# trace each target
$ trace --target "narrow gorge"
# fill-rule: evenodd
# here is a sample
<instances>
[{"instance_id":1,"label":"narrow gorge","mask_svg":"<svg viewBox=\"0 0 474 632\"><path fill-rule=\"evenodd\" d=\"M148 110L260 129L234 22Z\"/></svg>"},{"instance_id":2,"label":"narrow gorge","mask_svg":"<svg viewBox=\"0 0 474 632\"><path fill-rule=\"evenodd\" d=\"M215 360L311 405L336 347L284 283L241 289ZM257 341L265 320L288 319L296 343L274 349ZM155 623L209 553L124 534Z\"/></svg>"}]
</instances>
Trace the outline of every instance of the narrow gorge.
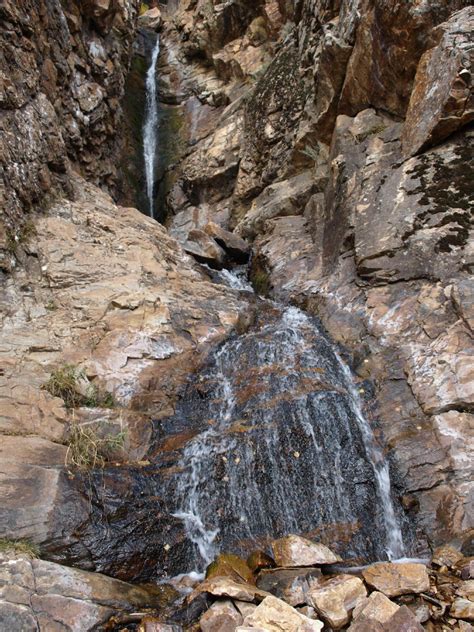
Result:
<instances>
[{"instance_id":1,"label":"narrow gorge","mask_svg":"<svg viewBox=\"0 0 474 632\"><path fill-rule=\"evenodd\" d=\"M163 3L132 0L6 0L1 4L0 271L1 280L0 445L2 500L0 511L0 629L8 631L283 632L349 630L353 632L468 632L474 628L474 263L473 232L474 8L469 0L254 0L169 0Z\"/></svg>"}]
</instances>

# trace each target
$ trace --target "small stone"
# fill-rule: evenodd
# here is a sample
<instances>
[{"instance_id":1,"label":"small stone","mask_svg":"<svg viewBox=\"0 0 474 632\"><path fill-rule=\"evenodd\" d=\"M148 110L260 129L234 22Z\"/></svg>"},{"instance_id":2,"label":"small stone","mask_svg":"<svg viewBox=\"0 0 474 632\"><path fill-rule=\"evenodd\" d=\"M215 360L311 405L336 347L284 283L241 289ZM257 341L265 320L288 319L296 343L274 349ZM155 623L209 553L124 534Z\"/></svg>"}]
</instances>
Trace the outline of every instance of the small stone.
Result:
<instances>
[{"instance_id":1,"label":"small stone","mask_svg":"<svg viewBox=\"0 0 474 632\"><path fill-rule=\"evenodd\" d=\"M256 628L265 630L267 632L319 632L323 627L322 621L310 619L297 611L283 601L272 596L269 596L257 607L253 613L245 618L244 622L244 626L249 626L254 630Z\"/></svg>"},{"instance_id":2,"label":"small stone","mask_svg":"<svg viewBox=\"0 0 474 632\"><path fill-rule=\"evenodd\" d=\"M440 567L445 566L448 568L452 568L459 562L463 559L463 555L453 547L448 545L444 545L436 549L433 554L432 559L432 565Z\"/></svg>"},{"instance_id":3,"label":"small stone","mask_svg":"<svg viewBox=\"0 0 474 632\"><path fill-rule=\"evenodd\" d=\"M331 564L341 561L341 558L335 555L329 548L322 544L313 542L300 536L294 535L289 535L272 542L272 548L275 560L278 566L288 567L322 565Z\"/></svg>"},{"instance_id":4,"label":"small stone","mask_svg":"<svg viewBox=\"0 0 474 632\"><path fill-rule=\"evenodd\" d=\"M474 602L469 599L463 598L456 598L452 605L449 612L450 616L451 616L457 619L462 619L470 621L474 621Z\"/></svg>"},{"instance_id":5,"label":"small stone","mask_svg":"<svg viewBox=\"0 0 474 632\"><path fill-rule=\"evenodd\" d=\"M230 600L225 600L221 601L217 601L210 607L208 611L203 614L200 619L200 627L203 632L234 632L235 628L242 623L243 619L241 614Z\"/></svg>"},{"instance_id":6,"label":"small stone","mask_svg":"<svg viewBox=\"0 0 474 632\"><path fill-rule=\"evenodd\" d=\"M429 576L426 568L423 564L413 563L377 563L363 570L362 574L367 584L373 588L385 594L386 596L391 597L412 593L420 593L430 590L430 585Z\"/></svg>"},{"instance_id":7,"label":"small stone","mask_svg":"<svg viewBox=\"0 0 474 632\"><path fill-rule=\"evenodd\" d=\"M469 580L461 582L455 594L459 596L464 597L473 601L474 601L474 580Z\"/></svg>"},{"instance_id":8,"label":"small stone","mask_svg":"<svg viewBox=\"0 0 474 632\"><path fill-rule=\"evenodd\" d=\"M352 610L363 602L367 595L366 589L361 579L350 575L341 575L327 581L321 586L308 590L308 600L315 608L321 617L333 628L337 630L341 628L349 623Z\"/></svg>"},{"instance_id":9,"label":"small stone","mask_svg":"<svg viewBox=\"0 0 474 632\"><path fill-rule=\"evenodd\" d=\"M393 615L398 610L399 606L386 597L383 593L377 591L370 594L370 596L354 608L353 615L353 619L356 621L362 616L367 619L384 623L390 619Z\"/></svg>"},{"instance_id":10,"label":"small stone","mask_svg":"<svg viewBox=\"0 0 474 632\"><path fill-rule=\"evenodd\" d=\"M253 572L257 572L264 569L270 569L276 566L274 559L262 551L258 550L250 554L246 562L248 566Z\"/></svg>"}]
</instances>

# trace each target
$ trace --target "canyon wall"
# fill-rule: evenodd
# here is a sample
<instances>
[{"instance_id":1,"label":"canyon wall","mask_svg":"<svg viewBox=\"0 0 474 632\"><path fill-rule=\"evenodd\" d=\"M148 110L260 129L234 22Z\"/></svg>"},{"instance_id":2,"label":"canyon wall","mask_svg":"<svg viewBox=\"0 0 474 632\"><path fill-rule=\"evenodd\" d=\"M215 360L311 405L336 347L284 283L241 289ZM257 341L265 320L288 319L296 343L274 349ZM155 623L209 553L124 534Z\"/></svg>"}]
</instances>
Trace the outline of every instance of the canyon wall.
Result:
<instances>
[{"instance_id":1,"label":"canyon wall","mask_svg":"<svg viewBox=\"0 0 474 632\"><path fill-rule=\"evenodd\" d=\"M7 491L1 511L4 538L29 538L41 546L44 557L123 578L145 578L167 569L167 515L159 514L161 486L143 498L142 491L150 476L150 457L159 451L165 465L190 437L183 427L167 441L165 420L173 415L184 384L221 340L252 325L255 299L211 280L212 273L197 265L193 258L220 269L252 244L251 279L259 293L298 305L319 318L332 337L351 352L361 391L376 389L380 437L392 462L401 506L418 530L420 544L451 541L469 551L473 522L472 450L474 402L472 268L472 150L472 8L469 1L399 3L394 0L317 0L215 3L208 0L184 0L163 21L159 92L179 130L163 189L166 229L131 208L118 206L98 184L114 193L120 152L120 105L138 6L116 0L61 4L45 0L37 11L27 4L2 3L4 90L2 99L3 235L2 338L0 388L2 481ZM83 478L71 462L71 427L127 437L105 469ZM72 407L45 387L56 370L77 367L81 397L90 386L113 396L109 409L96 402Z\"/></svg>"},{"instance_id":2,"label":"canyon wall","mask_svg":"<svg viewBox=\"0 0 474 632\"><path fill-rule=\"evenodd\" d=\"M0 200L0 266L8 271L14 264L15 243L21 242L27 230L28 212L48 203L56 195L71 193L69 171L72 166L90 181L113 190L116 183L120 138L117 134L122 122L121 106L139 2L135 0L95 0L64 2L57 0L26 1L22 2L3 2L0 11L2 21L0 71L2 76L0 161L1 167Z\"/></svg>"}]
</instances>

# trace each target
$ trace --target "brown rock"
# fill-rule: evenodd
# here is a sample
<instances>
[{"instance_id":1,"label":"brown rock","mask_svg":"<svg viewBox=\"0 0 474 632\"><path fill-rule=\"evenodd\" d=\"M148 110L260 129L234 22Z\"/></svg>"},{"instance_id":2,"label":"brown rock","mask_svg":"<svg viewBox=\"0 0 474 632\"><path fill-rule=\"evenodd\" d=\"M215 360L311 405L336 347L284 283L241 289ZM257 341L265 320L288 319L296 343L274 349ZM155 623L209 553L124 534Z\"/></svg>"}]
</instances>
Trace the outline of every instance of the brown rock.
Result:
<instances>
[{"instance_id":1,"label":"brown rock","mask_svg":"<svg viewBox=\"0 0 474 632\"><path fill-rule=\"evenodd\" d=\"M370 596L355 607L353 613L353 618L355 622L360 618L371 621L376 621L380 623L386 623L398 610L399 606L390 600L382 593L375 591Z\"/></svg>"},{"instance_id":2,"label":"brown rock","mask_svg":"<svg viewBox=\"0 0 474 632\"><path fill-rule=\"evenodd\" d=\"M387 632L424 632L423 626L418 622L413 614L407 606L401 606L393 616L384 625L384 629Z\"/></svg>"},{"instance_id":3,"label":"brown rock","mask_svg":"<svg viewBox=\"0 0 474 632\"><path fill-rule=\"evenodd\" d=\"M224 600L220 601L217 601L210 607L208 611L203 614L199 621L201 632L234 632L236 628L243 620L242 616L230 600Z\"/></svg>"},{"instance_id":4,"label":"brown rock","mask_svg":"<svg viewBox=\"0 0 474 632\"><path fill-rule=\"evenodd\" d=\"M414 593L420 593L430 590L430 585L429 576L426 568L423 564L413 563L388 563L377 563L363 570L362 574L367 584L373 588L383 593L389 597L393 597L405 594Z\"/></svg>"},{"instance_id":5,"label":"brown rock","mask_svg":"<svg viewBox=\"0 0 474 632\"><path fill-rule=\"evenodd\" d=\"M254 577L252 571L243 559L236 555L227 553L223 553L218 555L216 559L206 568L206 579L211 579L217 577L228 577L240 581L254 583Z\"/></svg>"},{"instance_id":6,"label":"brown rock","mask_svg":"<svg viewBox=\"0 0 474 632\"><path fill-rule=\"evenodd\" d=\"M270 594L252 585L235 581L226 577L215 577L217 578L207 580L203 582L191 593L187 599L188 604L203 593L207 593L216 597L223 597L248 602L260 602Z\"/></svg>"},{"instance_id":7,"label":"brown rock","mask_svg":"<svg viewBox=\"0 0 474 632\"><path fill-rule=\"evenodd\" d=\"M247 564L252 571L255 572L262 571L260 570L265 569L274 568L276 565L274 559L262 551L258 550L251 553L247 559Z\"/></svg>"},{"instance_id":8,"label":"brown rock","mask_svg":"<svg viewBox=\"0 0 474 632\"><path fill-rule=\"evenodd\" d=\"M322 618L334 629L339 629L346 625L350 620L351 613L353 609L364 601L367 595L367 592L363 583L359 578L348 575L341 575L329 580L319 587L313 588L308 591L308 599Z\"/></svg>"},{"instance_id":9,"label":"brown rock","mask_svg":"<svg viewBox=\"0 0 474 632\"><path fill-rule=\"evenodd\" d=\"M267 632L318 632L323 629L323 624L318 620L312 620L297 611L283 601L272 596L269 596L262 601L252 614L247 616L244 620L244 626L250 626L251 629L261 628Z\"/></svg>"},{"instance_id":10,"label":"brown rock","mask_svg":"<svg viewBox=\"0 0 474 632\"><path fill-rule=\"evenodd\" d=\"M449 545L444 545L435 549L432 558L432 564L438 566L445 566L448 568L452 568L459 562L463 559L463 555L457 550L453 547Z\"/></svg>"},{"instance_id":11,"label":"brown rock","mask_svg":"<svg viewBox=\"0 0 474 632\"><path fill-rule=\"evenodd\" d=\"M257 582L257 586L262 589L287 602L292 606L297 606L306 603L307 599L306 595L309 589L319 586L322 581L322 574L320 568L309 568L303 569L275 569L263 571L258 575Z\"/></svg>"},{"instance_id":12,"label":"brown rock","mask_svg":"<svg viewBox=\"0 0 474 632\"><path fill-rule=\"evenodd\" d=\"M143 28L147 28L155 31L159 30L162 25L162 18L160 9L157 6L143 13L139 16L138 21L139 26Z\"/></svg>"},{"instance_id":13,"label":"brown rock","mask_svg":"<svg viewBox=\"0 0 474 632\"><path fill-rule=\"evenodd\" d=\"M272 542L272 548L275 560L278 566L290 567L299 566L307 566L332 564L342 560L328 548L324 544L315 543L305 538L295 535L289 535L278 540Z\"/></svg>"},{"instance_id":14,"label":"brown rock","mask_svg":"<svg viewBox=\"0 0 474 632\"><path fill-rule=\"evenodd\" d=\"M455 0L448 4L443 0L433 0L421 12L418 5L411 3L401 3L396 0L388 0L382 8L376 0L364 0L360 10L362 18L358 27L356 41L349 63L341 96L340 112L354 114L366 107L371 106L403 116L407 107L412 84L420 57L430 45L433 27L449 17L450 13L465 4L461 1Z\"/></svg>"},{"instance_id":15,"label":"brown rock","mask_svg":"<svg viewBox=\"0 0 474 632\"><path fill-rule=\"evenodd\" d=\"M449 615L457 619L462 619L470 621L474 621L474 601L466 598L456 598L450 608Z\"/></svg>"},{"instance_id":16,"label":"brown rock","mask_svg":"<svg viewBox=\"0 0 474 632\"><path fill-rule=\"evenodd\" d=\"M474 54L471 41L471 35L474 28L474 7L467 7L452 15L448 21L437 28L436 33L439 34L440 42L424 54L419 64L402 134L403 151L406 156L411 156L430 146L438 143L474 119L474 86L471 75L474 71Z\"/></svg>"},{"instance_id":17,"label":"brown rock","mask_svg":"<svg viewBox=\"0 0 474 632\"><path fill-rule=\"evenodd\" d=\"M471 600L474 601L474 579L461 582L456 591L456 594Z\"/></svg>"},{"instance_id":18,"label":"brown rock","mask_svg":"<svg viewBox=\"0 0 474 632\"><path fill-rule=\"evenodd\" d=\"M229 257L238 263L245 263L248 261L250 254L250 246L241 238L237 235L226 230L211 221L205 226L204 231L214 239L219 246L220 246L228 253Z\"/></svg>"},{"instance_id":19,"label":"brown rock","mask_svg":"<svg viewBox=\"0 0 474 632\"><path fill-rule=\"evenodd\" d=\"M2 602L0 606L0 626L1 630L36 629L37 625L30 625L32 621L38 621L40 630L76 630L80 620L80 629L87 632L105 624L112 615L139 609L158 607L158 599L152 594L143 589L100 574L83 571L36 559L32 560L3 553L0 557L0 574L2 586L9 586L8 592L3 589ZM12 592L15 586L22 592L23 596L19 601L19 593Z\"/></svg>"},{"instance_id":20,"label":"brown rock","mask_svg":"<svg viewBox=\"0 0 474 632\"><path fill-rule=\"evenodd\" d=\"M200 262L205 263L216 269L222 269L223 266L226 259L225 251L206 233L199 229L194 229L188 232L187 239L183 245L183 249L190 254Z\"/></svg>"}]
</instances>

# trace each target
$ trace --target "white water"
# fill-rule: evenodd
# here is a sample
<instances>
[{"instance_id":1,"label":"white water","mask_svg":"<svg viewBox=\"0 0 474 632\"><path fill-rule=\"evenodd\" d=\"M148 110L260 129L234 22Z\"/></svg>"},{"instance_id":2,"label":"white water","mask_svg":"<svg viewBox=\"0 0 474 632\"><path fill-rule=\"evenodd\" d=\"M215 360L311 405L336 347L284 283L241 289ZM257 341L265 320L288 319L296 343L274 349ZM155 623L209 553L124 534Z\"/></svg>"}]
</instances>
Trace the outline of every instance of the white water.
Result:
<instances>
[{"instance_id":1,"label":"white water","mask_svg":"<svg viewBox=\"0 0 474 632\"><path fill-rule=\"evenodd\" d=\"M354 383L350 369L337 352L334 353L346 378L346 384L351 397L351 407L356 417L374 472L379 496L383 509L383 516L386 532L386 552L389 560L394 560L402 558L404 553L404 546L402 534L395 512L392 499L390 476L388 463L385 459L381 448L376 442L371 427L362 411L362 404L359 393Z\"/></svg>"},{"instance_id":2,"label":"white water","mask_svg":"<svg viewBox=\"0 0 474 632\"><path fill-rule=\"evenodd\" d=\"M180 472L172 491L178 505L172 514L183 521L187 538L193 543L197 556L189 560L190 568L204 568L220 550L232 550L236 541L257 542L260 536L308 532L319 524L362 523L353 550L361 556L365 553L365 542L372 541L372 557L395 559L403 556L404 550L402 536L392 501L388 466L364 415L362 402L351 372L334 347L321 333L315 321L295 307L283 309L275 304L275 309L280 315L259 329L229 340L215 353L213 365L200 377L213 384L209 399L193 402L187 413L212 421L211 426L193 438L185 447L180 464ZM247 396L241 391L250 385L256 370L262 377L253 394ZM238 280L230 274L224 280L235 286ZM246 432L232 430L233 426L244 423ZM314 382L314 389L305 390L304 385ZM323 375L324 386L318 385L318 375ZM367 485L366 492L360 493L361 485Z\"/></svg>"},{"instance_id":3,"label":"white water","mask_svg":"<svg viewBox=\"0 0 474 632\"><path fill-rule=\"evenodd\" d=\"M145 122L143 128L143 145L147 196L149 207L149 213L150 217L154 218L154 203L153 199L154 189L154 179L156 159L158 117L156 75L156 67L160 49L160 40L158 35L152 54L151 62L146 77L146 93Z\"/></svg>"}]
</instances>

